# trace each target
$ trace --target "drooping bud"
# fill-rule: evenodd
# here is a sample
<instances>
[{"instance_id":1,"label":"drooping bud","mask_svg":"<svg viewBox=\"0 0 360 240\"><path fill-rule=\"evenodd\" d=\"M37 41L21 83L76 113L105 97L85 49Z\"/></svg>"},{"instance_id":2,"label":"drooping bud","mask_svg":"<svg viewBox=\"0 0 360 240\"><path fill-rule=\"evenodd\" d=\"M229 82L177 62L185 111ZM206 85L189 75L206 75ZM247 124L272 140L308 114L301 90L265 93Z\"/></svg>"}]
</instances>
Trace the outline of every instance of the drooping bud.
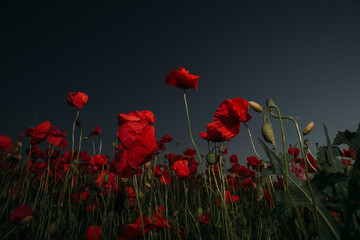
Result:
<instances>
[{"instance_id":1,"label":"drooping bud","mask_svg":"<svg viewBox=\"0 0 360 240\"><path fill-rule=\"evenodd\" d=\"M214 165L216 163L216 159L215 154L211 153L209 154L207 154L206 157L207 163L210 165Z\"/></svg>"},{"instance_id":2,"label":"drooping bud","mask_svg":"<svg viewBox=\"0 0 360 240\"><path fill-rule=\"evenodd\" d=\"M275 139L273 130L270 124L266 122L264 122L261 128L261 132L263 137L267 142L273 144L271 145L275 145Z\"/></svg>"},{"instance_id":3,"label":"drooping bud","mask_svg":"<svg viewBox=\"0 0 360 240\"><path fill-rule=\"evenodd\" d=\"M197 210L197 217L201 217L203 215L203 211L202 207L198 207Z\"/></svg>"},{"instance_id":4,"label":"drooping bud","mask_svg":"<svg viewBox=\"0 0 360 240\"><path fill-rule=\"evenodd\" d=\"M306 135L310 133L314 127L314 122L310 122L305 128L303 131L303 135Z\"/></svg>"},{"instance_id":5,"label":"drooping bud","mask_svg":"<svg viewBox=\"0 0 360 240\"><path fill-rule=\"evenodd\" d=\"M220 145L218 149L220 153L224 153L226 149L227 148L223 145Z\"/></svg>"},{"instance_id":6,"label":"drooping bud","mask_svg":"<svg viewBox=\"0 0 360 240\"><path fill-rule=\"evenodd\" d=\"M78 120L76 120L76 126L80 127L81 129L82 125L81 122Z\"/></svg>"},{"instance_id":7,"label":"drooping bud","mask_svg":"<svg viewBox=\"0 0 360 240\"><path fill-rule=\"evenodd\" d=\"M255 200L259 201L262 200L264 196L264 192L263 188L261 184L259 184L256 189L257 195L257 199Z\"/></svg>"},{"instance_id":8,"label":"drooping bud","mask_svg":"<svg viewBox=\"0 0 360 240\"><path fill-rule=\"evenodd\" d=\"M260 104L257 103L253 101L250 101L248 102L250 107L255 111L259 113L260 113L264 110L263 109Z\"/></svg>"},{"instance_id":9,"label":"drooping bud","mask_svg":"<svg viewBox=\"0 0 360 240\"><path fill-rule=\"evenodd\" d=\"M17 142L17 146L20 148L22 148L22 146L23 146L21 141L18 140Z\"/></svg>"},{"instance_id":10,"label":"drooping bud","mask_svg":"<svg viewBox=\"0 0 360 240\"><path fill-rule=\"evenodd\" d=\"M147 182L145 183L146 187L151 188L151 185Z\"/></svg>"},{"instance_id":11,"label":"drooping bud","mask_svg":"<svg viewBox=\"0 0 360 240\"><path fill-rule=\"evenodd\" d=\"M83 139L81 140L85 141L89 139L89 137L83 137Z\"/></svg>"}]
</instances>

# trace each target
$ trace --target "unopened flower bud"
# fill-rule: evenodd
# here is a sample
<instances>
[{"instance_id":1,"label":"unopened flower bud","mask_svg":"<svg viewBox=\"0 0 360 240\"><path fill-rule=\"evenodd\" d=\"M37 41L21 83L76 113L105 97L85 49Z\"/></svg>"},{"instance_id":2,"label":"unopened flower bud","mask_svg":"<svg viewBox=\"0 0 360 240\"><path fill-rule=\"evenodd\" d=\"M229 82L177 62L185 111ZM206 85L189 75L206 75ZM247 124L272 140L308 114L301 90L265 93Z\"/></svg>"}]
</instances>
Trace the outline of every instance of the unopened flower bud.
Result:
<instances>
[{"instance_id":1,"label":"unopened flower bud","mask_svg":"<svg viewBox=\"0 0 360 240\"><path fill-rule=\"evenodd\" d=\"M248 102L250 107L255 111L259 113L260 113L264 110L263 109L260 104L257 103L253 101L250 101Z\"/></svg>"},{"instance_id":2,"label":"unopened flower bud","mask_svg":"<svg viewBox=\"0 0 360 240\"><path fill-rule=\"evenodd\" d=\"M306 139L305 141L304 139L304 143L306 147L309 147L310 141Z\"/></svg>"},{"instance_id":3,"label":"unopened flower bud","mask_svg":"<svg viewBox=\"0 0 360 240\"><path fill-rule=\"evenodd\" d=\"M27 216L21 219L19 223L21 225L23 225L29 222L32 218L32 216L30 215L28 216Z\"/></svg>"},{"instance_id":4,"label":"unopened flower bud","mask_svg":"<svg viewBox=\"0 0 360 240\"><path fill-rule=\"evenodd\" d=\"M81 122L78 120L76 120L76 124L75 122L76 126L77 126L81 128L82 126Z\"/></svg>"},{"instance_id":5,"label":"unopened flower bud","mask_svg":"<svg viewBox=\"0 0 360 240\"><path fill-rule=\"evenodd\" d=\"M146 169L150 168L151 164L151 162L148 162L144 165Z\"/></svg>"},{"instance_id":6,"label":"unopened flower bud","mask_svg":"<svg viewBox=\"0 0 360 240\"><path fill-rule=\"evenodd\" d=\"M18 140L17 142L17 146L20 148L22 148L22 142Z\"/></svg>"},{"instance_id":7,"label":"unopened flower bud","mask_svg":"<svg viewBox=\"0 0 360 240\"><path fill-rule=\"evenodd\" d=\"M273 98L268 98L266 101L266 105L268 106L273 105L275 105L275 102Z\"/></svg>"},{"instance_id":8,"label":"unopened flower bud","mask_svg":"<svg viewBox=\"0 0 360 240\"><path fill-rule=\"evenodd\" d=\"M203 158L205 156L204 153L201 153L201 157Z\"/></svg>"},{"instance_id":9,"label":"unopened flower bud","mask_svg":"<svg viewBox=\"0 0 360 240\"><path fill-rule=\"evenodd\" d=\"M83 137L83 139L81 140L85 141L89 139L89 137Z\"/></svg>"},{"instance_id":10,"label":"unopened flower bud","mask_svg":"<svg viewBox=\"0 0 360 240\"><path fill-rule=\"evenodd\" d=\"M223 145L220 145L218 149L220 153L224 153L226 149L227 148Z\"/></svg>"},{"instance_id":11,"label":"unopened flower bud","mask_svg":"<svg viewBox=\"0 0 360 240\"><path fill-rule=\"evenodd\" d=\"M266 122L264 122L261 128L261 132L263 137L267 142L273 144L271 145L275 145L275 141L274 134L273 130L270 124Z\"/></svg>"},{"instance_id":12,"label":"unopened flower bud","mask_svg":"<svg viewBox=\"0 0 360 240\"><path fill-rule=\"evenodd\" d=\"M310 122L305 128L303 131L303 135L306 135L310 133L314 127L314 122Z\"/></svg>"},{"instance_id":13,"label":"unopened flower bud","mask_svg":"<svg viewBox=\"0 0 360 240\"><path fill-rule=\"evenodd\" d=\"M203 209L200 207L198 207L197 210L197 217L201 217L203 214Z\"/></svg>"},{"instance_id":14,"label":"unopened flower bud","mask_svg":"<svg viewBox=\"0 0 360 240\"><path fill-rule=\"evenodd\" d=\"M112 143L112 147L115 148L116 148L116 142L114 140Z\"/></svg>"},{"instance_id":15,"label":"unopened flower bud","mask_svg":"<svg viewBox=\"0 0 360 240\"><path fill-rule=\"evenodd\" d=\"M51 236L53 235L58 231L59 227L57 223L51 223L48 228L47 231L47 233Z\"/></svg>"},{"instance_id":16,"label":"unopened flower bud","mask_svg":"<svg viewBox=\"0 0 360 240\"><path fill-rule=\"evenodd\" d=\"M104 182L107 183L109 179L109 175L107 172L104 177Z\"/></svg>"},{"instance_id":17,"label":"unopened flower bud","mask_svg":"<svg viewBox=\"0 0 360 240\"><path fill-rule=\"evenodd\" d=\"M263 188L261 184L259 184L256 190L258 191L256 191L257 193L257 198L256 200L258 201L262 200L265 194L264 195L264 191Z\"/></svg>"},{"instance_id":18,"label":"unopened flower bud","mask_svg":"<svg viewBox=\"0 0 360 240\"><path fill-rule=\"evenodd\" d=\"M176 143L177 147L180 143L180 141L177 141Z\"/></svg>"},{"instance_id":19,"label":"unopened flower bud","mask_svg":"<svg viewBox=\"0 0 360 240\"><path fill-rule=\"evenodd\" d=\"M145 183L146 187L151 188L151 185L147 182Z\"/></svg>"},{"instance_id":20,"label":"unopened flower bud","mask_svg":"<svg viewBox=\"0 0 360 240\"><path fill-rule=\"evenodd\" d=\"M19 147L18 146L14 148L14 153L17 153L19 151Z\"/></svg>"}]
</instances>

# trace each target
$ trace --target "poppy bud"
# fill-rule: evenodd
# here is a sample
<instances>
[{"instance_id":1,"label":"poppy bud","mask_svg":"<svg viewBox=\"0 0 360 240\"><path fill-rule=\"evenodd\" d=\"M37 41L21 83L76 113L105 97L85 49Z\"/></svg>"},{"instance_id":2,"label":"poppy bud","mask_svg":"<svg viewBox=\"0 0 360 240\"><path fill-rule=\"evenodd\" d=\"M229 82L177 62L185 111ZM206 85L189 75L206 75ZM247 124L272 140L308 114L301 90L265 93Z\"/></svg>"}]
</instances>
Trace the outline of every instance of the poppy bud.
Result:
<instances>
[{"instance_id":1,"label":"poppy bud","mask_svg":"<svg viewBox=\"0 0 360 240\"><path fill-rule=\"evenodd\" d=\"M304 140L304 143L306 147L309 147L309 140L305 139L307 140Z\"/></svg>"},{"instance_id":2,"label":"poppy bud","mask_svg":"<svg viewBox=\"0 0 360 240\"><path fill-rule=\"evenodd\" d=\"M220 145L218 149L220 153L224 153L226 149L227 148L223 145Z\"/></svg>"},{"instance_id":3,"label":"poppy bud","mask_svg":"<svg viewBox=\"0 0 360 240\"><path fill-rule=\"evenodd\" d=\"M109 175L107 172L104 177L104 182L107 183L109 179Z\"/></svg>"},{"instance_id":4,"label":"poppy bud","mask_svg":"<svg viewBox=\"0 0 360 240\"><path fill-rule=\"evenodd\" d=\"M264 110L263 109L260 104L257 103L253 101L250 101L248 102L250 107L255 111L259 113L260 113Z\"/></svg>"},{"instance_id":5,"label":"poppy bud","mask_svg":"<svg viewBox=\"0 0 360 240\"><path fill-rule=\"evenodd\" d=\"M145 183L146 187L151 188L151 185L147 182Z\"/></svg>"},{"instance_id":6,"label":"poppy bud","mask_svg":"<svg viewBox=\"0 0 360 240\"><path fill-rule=\"evenodd\" d=\"M255 200L259 201L262 200L264 196L264 192L263 188L261 184L259 184L256 190L257 190L257 199Z\"/></svg>"},{"instance_id":7,"label":"poppy bud","mask_svg":"<svg viewBox=\"0 0 360 240\"><path fill-rule=\"evenodd\" d=\"M177 147L180 143L180 141L177 141L176 143Z\"/></svg>"},{"instance_id":8,"label":"poppy bud","mask_svg":"<svg viewBox=\"0 0 360 240\"><path fill-rule=\"evenodd\" d=\"M18 160L21 160L22 158L23 157L19 154L16 156Z\"/></svg>"},{"instance_id":9,"label":"poppy bud","mask_svg":"<svg viewBox=\"0 0 360 240\"><path fill-rule=\"evenodd\" d=\"M273 98L268 98L266 101L266 105L268 106L273 105L275 105L275 102Z\"/></svg>"},{"instance_id":10,"label":"poppy bud","mask_svg":"<svg viewBox=\"0 0 360 240\"><path fill-rule=\"evenodd\" d=\"M32 218L32 216L30 215L28 216L27 216L21 219L19 223L21 225L23 225L29 222Z\"/></svg>"},{"instance_id":11,"label":"poppy bud","mask_svg":"<svg viewBox=\"0 0 360 240\"><path fill-rule=\"evenodd\" d=\"M83 139L81 140L85 141L89 139L89 137L83 137Z\"/></svg>"},{"instance_id":12,"label":"poppy bud","mask_svg":"<svg viewBox=\"0 0 360 240\"><path fill-rule=\"evenodd\" d=\"M148 162L144 165L146 169L150 168L151 164L151 162Z\"/></svg>"},{"instance_id":13,"label":"poppy bud","mask_svg":"<svg viewBox=\"0 0 360 240\"><path fill-rule=\"evenodd\" d=\"M204 153L201 153L201 157L203 158L205 156Z\"/></svg>"},{"instance_id":14,"label":"poppy bud","mask_svg":"<svg viewBox=\"0 0 360 240\"><path fill-rule=\"evenodd\" d=\"M306 135L310 133L314 127L314 122L310 122L305 128L303 131L303 135Z\"/></svg>"},{"instance_id":15,"label":"poppy bud","mask_svg":"<svg viewBox=\"0 0 360 240\"><path fill-rule=\"evenodd\" d=\"M116 148L116 142L114 140L112 143L112 147L115 148Z\"/></svg>"},{"instance_id":16,"label":"poppy bud","mask_svg":"<svg viewBox=\"0 0 360 240\"><path fill-rule=\"evenodd\" d=\"M57 223L53 222L55 223L51 223L48 228L47 231L47 233L51 236L55 234L58 230L58 226L59 227Z\"/></svg>"},{"instance_id":17,"label":"poppy bud","mask_svg":"<svg viewBox=\"0 0 360 240\"><path fill-rule=\"evenodd\" d=\"M111 210L109 214L109 218L111 219L115 218L115 214L113 210Z\"/></svg>"},{"instance_id":18,"label":"poppy bud","mask_svg":"<svg viewBox=\"0 0 360 240\"><path fill-rule=\"evenodd\" d=\"M14 152L15 153L17 153L19 151L19 147L17 147L19 146L15 147Z\"/></svg>"},{"instance_id":19,"label":"poppy bud","mask_svg":"<svg viewBox=\"0 0 360 240\"><path fill-rule=\"evenodd\" d=\"M146 196L144 192L140 191L139 190L138 195L140 200L144 200Z\"/></svg>"},{"instance_id":20,"label":"poppy bud","mask_svg":"<svg viewBox=\"0 0 360 240\"><path fill-rule=\"evenodd\" d=\"M81 128L82 126L81 122L78 120L76 120L76 124L75 122L76 126L77 126Z\"/></svg>"},{"instance_id":21,"label":"poppy bud","mask_svg":"<svg viewBox=\"0 0 360 240\"><path fill-rule=\"evenodd\" d=\"M200 207L198 207L197 210L197 216L200 217L203 215L203 209Z\"/></svg>"},{"instance_id":22,"label":"poppy bud","mask_svg":"<svg viewBox=\"0 0 360 240\"><path fill-rule=\"evenodd\" d=\"M265 122L264 122L261 128L261 132L263 137L267 142L273 144L271 145L275 145L275 141L274 134L273 130L270 124Z\"/></svg>"},{"instance_id":23,"label":"poppy bud","mask_svg":"<svg viewBox=\"0 0 360 240\"><path fill-rule=\"evenodd\" d=\"M22 148L22 142L21 141L17 141L17 146L20 148Z\"/></svg>"},{"instance_id":24,"label":"poppy bud","mask_svg":"<svg viewBox=\"0 0 360 240\"><path fill-rule=\"evenodd\" d=\"M207 154L206 157L207 163L210 165L214 165L216 162L215 154L211 153L209 154Z\"/></svg>"}]
</instances>

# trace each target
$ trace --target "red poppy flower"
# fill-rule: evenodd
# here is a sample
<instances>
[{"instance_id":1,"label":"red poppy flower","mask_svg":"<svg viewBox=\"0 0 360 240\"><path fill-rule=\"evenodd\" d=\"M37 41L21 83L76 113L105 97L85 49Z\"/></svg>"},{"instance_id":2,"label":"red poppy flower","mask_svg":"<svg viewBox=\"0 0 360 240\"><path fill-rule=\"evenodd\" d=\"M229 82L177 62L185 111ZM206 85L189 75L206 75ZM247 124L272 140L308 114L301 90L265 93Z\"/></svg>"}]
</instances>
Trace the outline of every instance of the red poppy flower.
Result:
<instances>
[{"instance_id":1,"label":"red poppy flower","mask_svg":"<svg viewBox=\"0 0 360 240\"><path fill-rule=\"evenodd\" d=\"M263 164L261 160L258 159L254 156L249 156L251 157L247 157L248 166L252 168L253 170L257 170L259 168L257 167L263 168Z\"/></svg>"},{"instance_id":2,"label":"red poppy flower","mask_svg":"<svg viewBox=\"0 0 360 240\"><path fill-rule=\"evenodd\" d=\"M108 165L108 157L107 159L104 155L100 154L96 154L98 155L94 155L90 160L90 163L94 168L96 170L100 168L101 169L104 165Z\"/></svg>"},{"instance_id":3,"label":"red poppy flower","mask_svg":"<svg viewBox=\"0 0 360 240\"><path fill-rule=\"evenodd\" d=\"M216 142L221 142L228 141L228 139L224 136L223 132L219 130L216 126L215 122L211 122L206 126L207 132L200 132L199 135L202 138L209 141Z\"/></svg>"},{"instance_id":4,"label":"red poppy flower","mask_svg":"<svg viewBox=\"0 0 360 240\"><path fill-rule=\"evenodd\" d=\"M244 190L248 190L251 186L253 182L253 179L251 178L247 178L242 181L242 186Z\"/></svg>"},{"instance_id":5,"label":"red poppy flower","mask_svg":"<svg viewBox=\"0 0 360 240\"><path fill-rule=\"evenodd\" d=\"M8 151L14 148L14 143L12 139L6 136L2 135L0 135L0 151Z\"/></svg>"},{"instance_id":6,"label":"red poppy flower","mask_svg":"<svg viewBox=\"0 0 360 240\"><path fill-rule=\"evenodd\" d=\"M240 123L250 121L251 117L248 112L249 110L249 105L247 101L243 99L239 98L233 98L232 100L228 99L223 102L217 109L214 116L214 121L216 129L222 133L224 137L228 140L238 135L240 127Z\"/></svg>"},{"instance_id":7,"label":"red poppy flower","mask_svg":"<svg viewBox=\"0 0 360 240\"><path fill-rule=\"evenodd\" d=\"M349 150L343 149L343 153L345 157L348 157L354 159L356 158L356 151L352 149L347 149Z\"/></svg>"},{"instance_id":8,"label":"red poppy flower","mask_svg":"<svg viewBox=\"0 0 360 240\"><path fill-rule=\"evenodd\" d=\"M67 102L69 106L73 106L79 108L77 109L81 109L83 106L88 100L88 95L87 95L84 93L80 92L76 93L70 92L67 99Z\"/></svg>"},{"instance_id":9,"label":"red poppy flower","mask_svg":"<svg viewBox=\"0 0 360 240\"><path fill-rule=\"evenodd\" d=\"M196 150L188 148L187 147L186 151L183 151L183 155L187 156L192 157L196 155Z\"/></svg>"},{"instance_id":10,"label":"red poppy flower","mask_svg":"<svg viewBox=\"0 0 360 240\"><path fill-rule=\"evenodd\" d=\"M163 216L163 212L165 211L165 207L164 206L160 206L154 209L154 213L152 217L153 217L156 229L157 228L162 228L166 227L167 228L172 229L172 225L171 227L169 223L171 221L166 219Z\"/></svg>"},{"instance_id":11,"label":"red poppy flower","mask_svg":"<svg viewBox=\"0 0 360 240\"><path fill-rule=\"evenodd\" d=\"M169 74L168 73L165 80L168 85L184 89L193 88L194 88L198 91L198 81L200 76L189 74L189 71L187 71L183 68L179 66L179 70L174 69L173 68Z\"/></svg>"},{"instance_id":12,"label":"red poppy flower","mask_svg":"<svg viewBox=\"0 0 360 240\"><path fill-rule=\"evenodd\" d=\"M93 128L90 134L90 137L92 137L92 136L101 134L101 128L98 126L97 126Z\"/></svg>"},{"instance_id":13,"label":"red poppy flower","mask_svg":"<svg viewBox=\"0 0 360 240\"><path fill-rule=\"evenodd\" d=\"M230 158L229 162L233 164L236 163L238 163L238 156L235 154L234 154L230 156Z\"/></svg>"},{"instance_id":14,"label":"red poppy flower","mask_svg":"<svg viewBox=\"0 0 360 240\"><path fill-rule=\"evenodd\" d=\"M210 223L210 212L207 213L199 217L198 218L199 221L203 223L208 224Z\"/></svg>"},{"instance_id":15,"label":"red poppy flower","mask_svg":"<svg viewBox=\"0 0 360 240\"><path fill-rule=\"evenodd\" d=\"M265 190L264 193L266 201L271 209L272 207L273 209L273 204L271 200L270 192L267 190Z\"/></svg>"},{"instance_id":16,"label":"red poppy flower","mask_svg":"<svg viewBox=\"0 0 360 240\"><path fill-rule=\"evenodd\" d=\"M231 195L229 191L226 190L225 193L225 201L226 203L233 202L238 203L239 201L239 196L235 195ZM217 200L217 205L220 206L220 197L218 197Z\"/></svg>"},{"instance_id":17,"label":"red poppy flower","mask_svg":"<svg viewBox=\"0 0 360 240\"><path fill-rule=\"evenodd\" d=\"M51 123L48 121L45 122L40 124L36 127L32 131L30 140L31 144L40 144L49 134L51 127Z\"/></svg>"},{"instance_id":18,"label":"red poppy flower","mask_svg":"<svg viewBox=\"0 0 360 240\"><path fill-rule=\"evenodd\" d=\"M86 235L85 240L100 240L101 238L101 227L99 226L89 226L87 230L87 231Z\"/></svg>"},{"instance_id":19,"label":"red poppy flower","mask_svg":"<svg viewBox=\"0 0 360 240\"><path fill-rule=\"evenodd\" d=\"M67 140L65 139L66 133L64 129L61 133L54 125L53 128L50 132L46 139L48 143L53 145L54 146L62 148L65 148L67 145Z\"/></svg>"},{"instance_id":20,"label":"red poppy flower","mask_svg":"<svg viewBox=\"0 0 360 240\"><path fill-rule=\"evenodd\" d=\"M299 148L294 148L292 147L288 149L288 153L296 158L297 157L298 157L300 152Z\"/></svg>"},{"instance_id":21,"label":"red poppy flower","mask_svg":"<svg viewBox=\"0 0 360 240\"><path fill-rule=\"evenodd\" d=\"M140 215L134 222L125 226L121 226L119 230L120 234L120 236L119 240L134 240L143 237L142 227ZM154 229L155 227L151 220L145 215L142 215L144 230L145 230L145 234L150 231Z\"/></svg>"},{"instance_id":22,"label":"red poppy flower","mask_svg":"<svg viewBox=\"0 0 360 240\"><path fill-rule=\"evenodd\" d=\"M179 179L181 179L188 178L190 173L189 172L188 165L188 161L186 160L179 160L181 161L177 161L173 164L173 168L175 172L176 172Z\"/></svg>"},{"instance_id":23,"label":"red poppy flower","mask_svg":"<svg viewBox=\"0 0 360 240\"><path fill-rule=\"evenodd\" d=\"M10 211L10 221L16 224L19 223L21 224L22 223L28 219L27 217L32 216L33 212L33 210L30 206L26 205L21 205L16 208Z\"/></svg>"},{"instance_id":24,"label":"red poppy flower","mask_svg":"<svg viewBox=\"0 0 360 240\"><path fill-rule=\"evenodd\" d=\"M165 135L161 138L160 142L167 143L172 141L173 139L171 135Z\"/></svg>"}]
</instances>

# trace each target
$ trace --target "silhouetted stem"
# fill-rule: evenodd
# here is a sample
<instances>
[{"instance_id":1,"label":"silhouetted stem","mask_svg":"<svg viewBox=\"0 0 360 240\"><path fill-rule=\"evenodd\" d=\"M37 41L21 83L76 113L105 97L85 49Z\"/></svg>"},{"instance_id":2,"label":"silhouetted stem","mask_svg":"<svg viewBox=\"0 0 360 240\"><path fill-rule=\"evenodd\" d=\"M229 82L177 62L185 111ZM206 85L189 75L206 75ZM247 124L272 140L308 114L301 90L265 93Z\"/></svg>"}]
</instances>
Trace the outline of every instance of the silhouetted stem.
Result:
<instances>
[{"instance_id":1,"label":"silhouetted stem","mask_svg":"<svg viewBox=\"0 0 360 240\"><path fill-rule=\"evenodd\" d=\"M196 150L200 163L204 176L206 186L207 185L207 181L206 180L207 176L206 176L204 167L202 161L200 153L194 141L192 134L190 119L188 108L188 106L186 98L186 90L184 90L184 101L186 110L187 120L188 120L189 132L191 140ZM208 193L208 190L207 191Z\"/></svg>"},{"instance_id":2,"label":"silhouetted stem","mask_svg":"<svg viewBox=\"0 0 360 240\"><path fill-rule=\"evenodd\" d=\"M287 155L285 141L285 136L282 119L279 108L275 105L270 105L265 109L264 114L266 114L266 111L270 108L268 107L272 107L276 108L278 115L277 119L279 119L280 126L281 130L282 139L283 151L283 155L285 171L285 181L286 191L290 201L295 209L297 216L300 222L301 228L305 238L307 235L303 222L297 207L290 193L289 188L289 182L288 184L289 178L289 168L286 155ZM272 111L270 111L271 115L274 117L272 113Z\"/></svg>"}]
</instances>

